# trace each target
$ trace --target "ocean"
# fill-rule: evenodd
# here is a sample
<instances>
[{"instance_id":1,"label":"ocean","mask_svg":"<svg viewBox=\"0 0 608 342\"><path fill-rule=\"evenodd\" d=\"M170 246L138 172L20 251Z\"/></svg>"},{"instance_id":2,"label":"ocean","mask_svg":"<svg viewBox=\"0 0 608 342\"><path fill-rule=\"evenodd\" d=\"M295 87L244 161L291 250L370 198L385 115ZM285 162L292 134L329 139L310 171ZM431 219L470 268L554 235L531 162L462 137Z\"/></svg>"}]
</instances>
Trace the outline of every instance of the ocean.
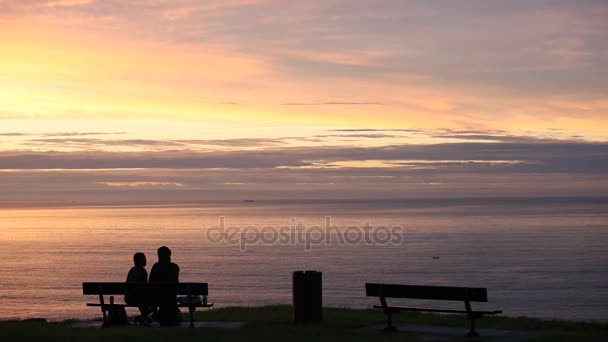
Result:
<instances>
[{"instance_id":1,"label":"ocean","mask_svg":"<svg viewBox=\"0 0 608 342\"><path fill-rule=\"evenodd\" d=\"M323 301L326 306L364 308L377 304L377 298L365 297L365 282L483 287L488 288L489 302L472 307L504 310L504 315L575 320L608 321L608 198L513 199L449 199L285 201L223 202L168 206L149 206L42 208L0 208L0 319L39 317L53 320L100 317L99 308L84 306L98 298L82 296L81 283L85 281L124 281L135 252L144 252L148 258L148 271L156 259L156 249L164 244L173 250L173 260L181 267L180 280L209 283L209 300L217 306L287 304L291 302L291 272L299 270L323 271ZM463 307L462 303L446 303L454 307ZM392 303L413 303L406 300L396 300Z\"/></svg>"}]
</instances>

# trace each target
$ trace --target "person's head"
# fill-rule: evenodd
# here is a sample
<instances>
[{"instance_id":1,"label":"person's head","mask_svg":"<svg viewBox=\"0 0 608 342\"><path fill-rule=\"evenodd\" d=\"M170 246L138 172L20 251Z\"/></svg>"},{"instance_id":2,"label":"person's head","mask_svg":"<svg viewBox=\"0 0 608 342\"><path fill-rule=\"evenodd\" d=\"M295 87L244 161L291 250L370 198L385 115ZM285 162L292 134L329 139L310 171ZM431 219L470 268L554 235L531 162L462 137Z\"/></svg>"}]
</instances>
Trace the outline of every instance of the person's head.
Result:
<instances>
[{"instance_id":1,"label":"person's head","mask_svg":"<svg viewBox=\"0 0 608 342\"><path fill-rule=\"evenodd\" d=\"M141 252L140 252L133 254L133 261L135 266L141 267L145 267L147 262L145 254Z\"/></svg>"},{"instance_id":2,"label":"person's head","mask_svg":"<svg viewBox=\"0 0 608 342\"><path fill-rule=\"evenodd\" d=\"M164 246L163 246L159 248L158 248L157 252L159 261L170 261L171 259L171 251L168 247Z\"/></svg>"}]
</instances>

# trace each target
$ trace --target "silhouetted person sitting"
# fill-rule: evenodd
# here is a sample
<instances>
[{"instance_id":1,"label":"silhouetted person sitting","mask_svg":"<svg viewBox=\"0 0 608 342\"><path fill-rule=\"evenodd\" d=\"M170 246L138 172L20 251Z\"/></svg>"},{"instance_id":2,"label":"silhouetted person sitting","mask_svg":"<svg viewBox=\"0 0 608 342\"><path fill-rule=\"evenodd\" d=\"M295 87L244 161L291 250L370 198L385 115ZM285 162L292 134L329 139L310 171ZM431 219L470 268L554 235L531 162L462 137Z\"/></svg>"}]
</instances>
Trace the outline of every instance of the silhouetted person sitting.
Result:
<instances>
[{"instance_id":1,"label":"silhouetted person sitting","mask_svg":"<svg viewBox=\"0 0 608 342\"><path fill-rule=\"evenodd\" d=\"M135 318L135 322L147 325L151 324L151 320L147 316L154 311L151 307L144 305L146 298L146 294L129 289L124 298L125 302L130 305L139 305L139 310L141 314ZM133 255L134 266L130 270L127 276L126 283L142 283L144 284L148 282L148 274L145 268L147 261L144 253L138 252ZM138 304L142 303L142 305Z\"/></svg>"},{"instance_id":2,"label":"silhouetted person sitting","mask_svg":"<svg viewBox=\"0 0 608 342\"><path fill-rule=\"evenodd\" d=\"M179 282L179 266L171 261L171 251L167 246L163 246L158 249L158 262L154 264L151 270L149 281L151 283L166 283L175 284ZM161 293L158 299L159 308L158 313L158 319L161 326L176 325L181 321L181 314L177 306L176 297L176 289L171 289L170 287L163 293Z\"/></svg>"}]
</instances>

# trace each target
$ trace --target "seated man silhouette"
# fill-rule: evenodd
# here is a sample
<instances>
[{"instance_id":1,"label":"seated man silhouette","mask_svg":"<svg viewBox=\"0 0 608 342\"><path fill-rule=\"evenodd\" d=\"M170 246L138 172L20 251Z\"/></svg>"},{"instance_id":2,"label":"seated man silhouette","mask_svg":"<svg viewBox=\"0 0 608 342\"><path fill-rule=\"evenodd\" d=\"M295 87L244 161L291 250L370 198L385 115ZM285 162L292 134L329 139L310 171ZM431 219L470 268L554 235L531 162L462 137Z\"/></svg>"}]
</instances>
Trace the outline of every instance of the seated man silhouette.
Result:
<instances>
[{"instance_id":1,"label":"seated man silhouette","mask_svg":"<svg viewBox=\"0 0 608 342\"><path fill-rule=\"evenodd\" d=\"M135 318L135 322L145 325L150 325L151 321L147 316L154 311L150 306L144 304L146 301L146 294L133 289L129 289L124 298L125 302L130 305L138 305L141 314ZM144 284L148 282L148 274L145 268L147 261L144 253L138 252L133 255L133 260L134 266L129 271L127 276L126 283L142 283Z\"/></svg>"},{"instance_id":2,"label":"seated man silhouette","mask_svg":"<svg viewBox=\"0 0 608 342\"><path fill-rule=\"evenodd\" d=\"M166 283L175 284L179 282L179 266L171 261L171 251L167 246L162 246L157 250L158 258L158 262L154 264L151 270L149 280L150 283ZM158 320L162 327L163 326L178 325L181 320L181 314L177 305L176 298L176 289L169 287L162 292L157 299L158 307Z\"/></svg>"}]
</instances>

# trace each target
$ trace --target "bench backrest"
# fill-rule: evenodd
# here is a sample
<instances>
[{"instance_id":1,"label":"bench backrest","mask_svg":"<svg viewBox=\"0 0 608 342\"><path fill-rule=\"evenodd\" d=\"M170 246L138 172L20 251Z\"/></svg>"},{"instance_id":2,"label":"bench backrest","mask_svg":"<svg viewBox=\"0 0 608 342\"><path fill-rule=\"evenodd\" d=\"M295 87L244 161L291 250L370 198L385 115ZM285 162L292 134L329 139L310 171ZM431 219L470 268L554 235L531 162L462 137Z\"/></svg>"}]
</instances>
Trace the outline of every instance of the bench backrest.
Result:
<instances>
[{"instance_id":1,"label":"bench backrest","mask_svg":"<svg viewBox=\"0 0 608 342\"><path fill-rule=\"evenodd\" d=\"M366 292L367 296L374 297L399 298L442 300L482 302L488 301L486 288L471 288L463 287L441 286L402 285L370 283L366 283Z\"/></svg>"},{"instance_id":2,"label":"bench backrest","mask_svg":"<svg viewBox=\"0 0 608 342\"><path fill-rule=\"evenodd\" d=\"M128 293L165 293L169 291L178 295L197 295L208 296L208 283L133 283L111 282L83 282L83 295L119 295Z\"/></svg>"}]
</instances>

